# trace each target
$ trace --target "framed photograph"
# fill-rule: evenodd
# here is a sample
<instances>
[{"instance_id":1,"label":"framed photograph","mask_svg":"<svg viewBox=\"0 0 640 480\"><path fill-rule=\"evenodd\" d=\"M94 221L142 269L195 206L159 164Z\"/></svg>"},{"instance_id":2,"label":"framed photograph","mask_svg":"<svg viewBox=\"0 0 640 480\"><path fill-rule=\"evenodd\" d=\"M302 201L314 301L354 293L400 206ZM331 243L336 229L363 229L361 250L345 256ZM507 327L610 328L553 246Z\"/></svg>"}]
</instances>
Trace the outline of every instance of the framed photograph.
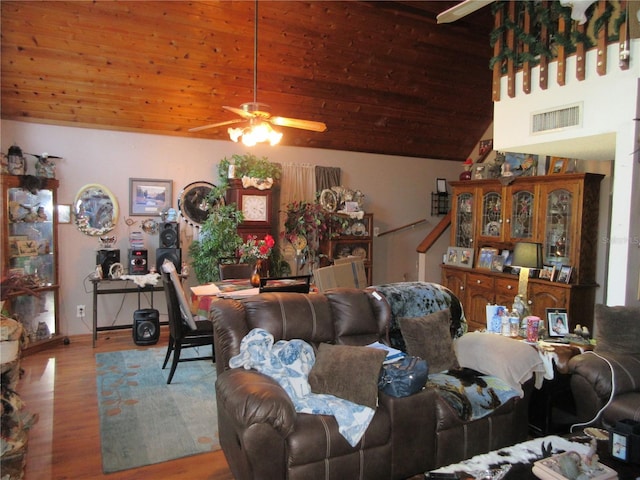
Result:
<instances>
[{"instance_id":1,"label":"framed photograph","mask_svg":"<svg viewBox=\"0 0 640 480\"><path fill-rule=\"evenodd\" d=\"M459 266L466 268L473 268L473 261L474 253L473 249L463 248L458 248L458 256Z\"/></svg>"},{"instance_id":2,"label":"framed photograph","mask_svg":"<svg viewBox=\"0 0 640 480\"><path fill-rule=\"evenodd\" d=\"M493 255L491 259L490 270L493 271L498 272L502 272L504 268L504 264L505 258L501 255Z\"/></svg>"},{"instance_id":3,"label":"framed photograph","mask_svg":"<svg viewBox=\"0 0 640 480\"><path fill-rule=\"evenodd\" d=\"M18 245L19 242L28 240L28 236L24 236L20 235L22 236L9 236L9 247L10 257L16 257L21 255L20 252Z\"/></svg>"},{"instance_id":4,"label":"framed photograph","mask_svg":"<svg viewBox=\"0 0 640 480\"><path fill-rule=\"evenodd\" d=\"M554 281L555 278L556 268L554 265L544 265L542 269L540 270L538 278L541 279L552 281Z\"/></svg>"},{"instance_id":5,"label":"framed photograph","mask_svg":"<svg viewBox=\"0 0 640 480\"><path fill-rule=\"evenodd\" d=\"M38 241L34 240L18 240L17 245L20 256L35 256L38 254L38 250L39 246Z\"/></svg>"},{"instance_id":6,"label":"framed photograph","mask_svg":"<svg viewBox=\"0 0 640 480\"><path fill-rule=\"evenodd\" d=\"M58 224L67 224L71 223L71 204L57 204L57 208Z\"/></svg>"},{"instance_id":7,"label":"framed photograph","mask_svg":"<svg viewBox=\"0 0 640 480\"><path fill-rule=\"evenodd\" d=\"M478 149L478 153L481 158L478 161L478 163L482 163L485 159L488 154L492 151L493 147L493 139L487 139L485 140L480 140Z\"/></svg>"},{"instance_id":8,"label":"framed photograph","mask_svg":"<svg viewBox=\"0 0 640 480\"><path fill-rule=\"evenodd\" d=\"M508 317L508 311L505 306L495 305L486 305L487 327L487 331L493 333L501 333L502 329L502 319Z\"/></svg>"},{"instance_id":9,"label":"framed photograph","mask_svg":"<svg viewBox=\"0 0 640 480\"><path fill-rule=\"evenodd\" d=\"M556 282L565 283L570 283L572 271L573 270L571 266L566 265L562 265L559 269L555 279Z\"/></svg>"},{"instance_id":10,"label":"framed photograph","mask_svg":"<svg viewBox=\"0 0 640 480\"><path fill-rule=\"evenodd\" d=\"M546 312L548 333L550 337L562 337L569 333L569 324L567 312L567 309L561 308L547 308Z\"/></svg>"},{"instance_id":11,"label":"framed photograph","mask_svg":"<svg viewBox=\"0 0 640 480\"><path fill-rule=\"evenodd\" d=\"M628 461L629 443L630 435L621 432L611 431L610 434L610 438L609 443L611 456L619 460Z\"/></svg>"},{"instance_id":12,"label":"framed photograph","mask_svg":"<svg viewBox=\"0 0 640 480\"><path fill-rule=\"evenodd\" d=\"M160 215L163 209L172 207L172 180L145 179L139 178L129 178L130 209L129 214L132 216L139 216Z\"/></svg>"},{"instance_id":13,"label":"framed photograph","mask_svg":"<svg viewBox=\"0 0 640 480\"><path fill-rule=\"evenodd\" d=\"M569 163L569 159L562 157L551 157L549 164L549 169L548 173L549 175L565 173Z\"/></svg>"},{"instance_id":14,"label":"framed photograph","mask_svg":"<svg viewBox=\"0 0 640 480\"><path fill-rule=\"evenodd\" d=\"M498 254L498 249L489 247L484 247L480 249L478 258L476 268L482 269L486 269L490 270L492 264L493 256Z\"/></svg>"},{"instance_id":15,"label":"framed photograph","mask_svg":"<svg viewBox=\"0 0 640 480\"><path fill-rule=\"evenodd\" d=\"M445 262L443 262L447 265L457 266L458 264L458 251L457 247L450 246L447 250L447 253L445 257Z\"/></svg>"}]
</instances>

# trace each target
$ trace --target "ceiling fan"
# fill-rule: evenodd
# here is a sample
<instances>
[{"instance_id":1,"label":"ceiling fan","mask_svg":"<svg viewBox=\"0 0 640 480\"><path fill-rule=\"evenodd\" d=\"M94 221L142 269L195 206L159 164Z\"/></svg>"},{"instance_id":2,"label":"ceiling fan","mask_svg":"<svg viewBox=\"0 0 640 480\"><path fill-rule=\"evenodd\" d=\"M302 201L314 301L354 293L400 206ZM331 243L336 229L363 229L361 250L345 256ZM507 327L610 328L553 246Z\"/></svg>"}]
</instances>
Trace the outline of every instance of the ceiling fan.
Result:
<instances>
[{"instance_id":1,"label":"ceiling fan","mask_svg":"<svg viewBox=\"0 0 640 480\"><path fill-rule=\"evenodd\" d=\"M450 23L460 19L468 15L493 2L495 0L464 0L458 4L438 14L436 18L438 24L443 23Z\"/></svg>"},{"instance_id":2,"label":"ceiling fan","mask_svg":"<svg viewBox=\"0 0 640 480\"><path fill-rule=\"evenodd\" d=\"M282 137L282 133L278 132L270 126L273 125L296 128L318 132L324 132L327 128L324 122L275 116L271 116L268 105L257 101L257 76L258 22L258 0L255 0L254 42L254 67L253 90L253 101L241 104L239 108L228 106L222 106L226 110L234 113L242 117L235 119L215 123L189 129L189 132L193 132L240 123L249 123L245 128L228 128L229 137L235 142L241 141L248 146L252 146L257 143L268 142L272 145L277 144Z\"/></svg>"}]
</instances>

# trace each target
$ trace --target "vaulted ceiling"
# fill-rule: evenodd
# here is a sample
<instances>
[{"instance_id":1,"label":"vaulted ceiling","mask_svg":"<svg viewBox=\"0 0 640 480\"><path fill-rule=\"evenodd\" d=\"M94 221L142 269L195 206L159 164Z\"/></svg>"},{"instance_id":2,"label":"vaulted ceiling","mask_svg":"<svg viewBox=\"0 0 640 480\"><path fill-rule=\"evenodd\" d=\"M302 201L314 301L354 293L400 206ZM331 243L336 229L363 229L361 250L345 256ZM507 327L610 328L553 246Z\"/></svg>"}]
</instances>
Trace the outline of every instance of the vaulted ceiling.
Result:
<instances>
[{"instance_id":1,"label":"vaulted ceiling","mask_svg":"<svg viewBox=\"0 0 640 480\"><path fill-rule=\"evenodd\" d=\"M258 11L257 101L269 104L273 115L323 121L329 129L324 134L283 127L283 145L455 160L464 160L492 121L491 82L489 37L493 23L490 8L484 8L452 24L436 25L436 15L458 2L260 1ZM85 1L1 1L1 118L65 125L228 140L226 127L190 133L188 128L237 118L221 106L236 106L253 100L255 2L249 1L188 2L184 1L137 2Z\"/></svg>"}]
</instances>

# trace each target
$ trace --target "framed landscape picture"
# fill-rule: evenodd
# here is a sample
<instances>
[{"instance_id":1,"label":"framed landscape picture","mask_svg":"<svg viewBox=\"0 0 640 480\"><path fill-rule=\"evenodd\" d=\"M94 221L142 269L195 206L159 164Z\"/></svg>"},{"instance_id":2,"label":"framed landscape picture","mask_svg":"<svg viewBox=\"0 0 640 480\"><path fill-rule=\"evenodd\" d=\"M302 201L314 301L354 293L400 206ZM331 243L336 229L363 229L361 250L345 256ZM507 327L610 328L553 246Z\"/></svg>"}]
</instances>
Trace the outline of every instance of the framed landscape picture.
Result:
<instances>
[{"instance_id":1,"label":"framed landscape picture","mask_svg":"<svg viewBox=\"0 0 640 480\"><path fill-rule=\"evenodd\" d=\"M130 178L129 192L130 194L130 210L129 214L132 216L139 215L159 215L163 210L172 206L172 180L142 179L144 178Z\"/></svg>"}]
</instances>

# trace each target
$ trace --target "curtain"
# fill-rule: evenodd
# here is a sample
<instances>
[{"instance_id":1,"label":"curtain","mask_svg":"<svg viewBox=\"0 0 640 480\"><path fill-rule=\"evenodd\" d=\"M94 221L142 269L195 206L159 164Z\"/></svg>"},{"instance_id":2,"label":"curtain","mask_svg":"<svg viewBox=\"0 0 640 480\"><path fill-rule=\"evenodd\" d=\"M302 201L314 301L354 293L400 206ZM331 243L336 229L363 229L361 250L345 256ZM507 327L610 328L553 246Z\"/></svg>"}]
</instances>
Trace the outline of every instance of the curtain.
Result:
<instances>
[{"instance_id":1,"label":"curtain","mask_svg":"<svg viewBox=\"0 0 640 480\"><path fill-rule=\"evenodd\" d=\"M315 171L316 187L318 192L321 192L322 190L341 185L341 169L338 167L328 167L316 166Z\"/></svg>"},{"instance_id":2,"label":"curtain","mask_svg":"<svg viewBox=\"0 0 640 480\"><path fill-rule=\"evenodd\" d=\"M305 164L283 164L280 195L279 216L279 232L284 231L284 224L286 205L294 201L300 201L304 200L312 202L315 200L316 185L314 171L314 166Z\"/></svg>"},{"instance_id":3,"label":"curtain","mask_svg":"<svg viewBox=\"0 0 640 480\"><path fill-rule=\"evenodd\" d=\"M315 201L316 184L313 165L304 164L283 164L282 169L279 211L278 222L278 232L284 232L284 226L286 206L292 202L305 200L309 202ZM296 266L295 251L292 256L287 254L283 251L283 255L290 265L292 273L302 273L297 270ZM285 246L281 244L281 249Z\"/></svg>"}]
</instances>

